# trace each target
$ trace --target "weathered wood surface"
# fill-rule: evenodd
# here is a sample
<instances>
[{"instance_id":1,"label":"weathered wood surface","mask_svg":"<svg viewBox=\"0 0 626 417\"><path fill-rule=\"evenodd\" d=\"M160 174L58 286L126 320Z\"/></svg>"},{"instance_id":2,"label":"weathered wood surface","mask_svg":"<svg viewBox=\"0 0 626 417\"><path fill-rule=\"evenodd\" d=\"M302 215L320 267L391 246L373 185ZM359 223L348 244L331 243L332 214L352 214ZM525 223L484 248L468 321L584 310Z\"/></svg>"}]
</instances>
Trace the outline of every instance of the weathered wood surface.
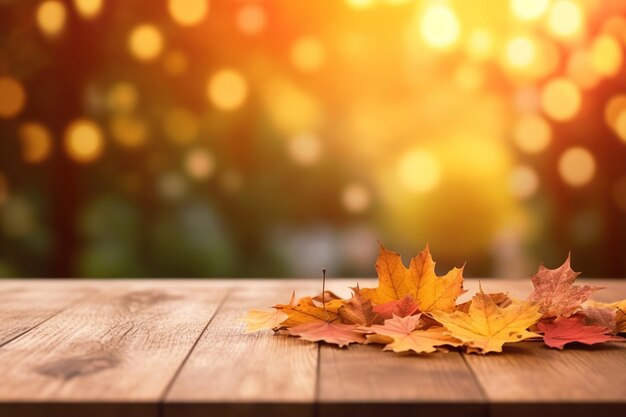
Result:
<instances>
[{"instance_id":1,"label":"weathered wood surface","mask_svg":"<svg viewBox=\"0 0 626 417\"><path fill-rule=\"evenodd\" d=\"M267 333L244 334L244 325L237 320L251 307L261 308L288 301L292 288L302 295L320 292L318 280L198 280L0 281L0 416L201 416L296 415L300 416L387 415L525 416L533 412L543 415L585 415L623 412L626 402L626 343L613 343L598 347L568 347L561 353L533 341L505 347L505 354L465 355L455 352L418 356L381 352L378 346L355 346L345 350ZM485 280L480 280L484 291L509 291L513 296L524 297L532 290L531 281ZM593 298L604 300L626 299L626 280L602 280L593 284L608 287ZM346 297L356 280L330 280L328 287ZM478 287L478 280L466 280L467 300ZM376 285L373 280L359 280L361 286Z\"/></svg>"}]
</instances>

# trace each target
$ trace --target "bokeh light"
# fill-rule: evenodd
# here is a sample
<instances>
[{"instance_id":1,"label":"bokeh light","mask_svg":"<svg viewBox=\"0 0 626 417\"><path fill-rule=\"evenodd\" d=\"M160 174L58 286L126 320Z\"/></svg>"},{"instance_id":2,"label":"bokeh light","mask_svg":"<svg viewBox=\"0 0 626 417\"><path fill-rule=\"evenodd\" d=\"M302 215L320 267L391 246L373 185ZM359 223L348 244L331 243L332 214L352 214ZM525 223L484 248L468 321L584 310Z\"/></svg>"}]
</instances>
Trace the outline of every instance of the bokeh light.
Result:
<instances>
[{"instance_id":1,"label":"bokeh light","mask_svg":"<svg viewBox=\"0 0 626 417\"><path fill-rule=\"evenodd\" d=\"M547 10L551 0L511 0L510 2L511 8L515 16L521 20L535 20L539 18L544 15Z\"/></svg>"},{"instance_id":2,"label":"bokeh light","mask_svg":"<svg viewBox=\"0 0 626 417\"><path fill-rule=\"evenodd\" d=\"M585 148L576 146L568 149L560 156L558 165L559 173L562 179L569 185L575 187L583 186L589 183L592 179L596 170L596 163L592 154Z\"/></svg>"},{"instance_id":3,"label":"bokeh light","mask_svg":"<svg viewBox=\"0 0 626 417\"><path fill-rule=\"evenodd\" d=\"M204 149L200 148L196 148L188 152L185 159L185 170L190 177L197 180L203 180L209 178L214 172L216 168L216 164L214 156Z\"/></svg>"},{"instance_id":4,"label":"bokeh light","mask_svg":"<svg viewBox=\"0 0 626 417\"><path fill-rule=\"evenodd\" d=\"M354 183L345 187L341 196L342 206L349 212L357 214L363 212L369 208L371 201L370 193L364 185L359 183Z\"/></svg>"},{"instance_id":5,"label":"bokeh light","mask_svg":"<svg viewBox=\"0 0 626 417\"><path fill-rule=\"evenodd\" d=\"M400 160L397 171L400 182L409 190L416 193L425 193L433 190L439 184L441 177L441 168L439 162L433 153L427 150L418 149L414 149L404 155Z\"/></svg>"},{"instance_id":6,"label":"bokeh light","mask_svg":"<svg viewBox=\"0 0 626 417\"><path fill-rule=\"evenodd\" d=\"M547 121L539 115L533 114L526 114L519 117L514 126L513 138L518 148L523 151L530 154L536 154L545 150L550 144L552 137L552 132L551 127Z\"/></svg>"},{"instance_id":7,"label":"bokeh light","mask_svg":"<svg viewBox=\"0 0 626 417\"><path fill-rule=\"evenodd\" d=\"M19 130L22 148L22 156L24 161L28 163L39 163L47 159L52 149L52 139L50 133L46 127L39 123L29 122L22 125Z\"/></svg>"},{"instance_id":8,"label":"bokeh light","mask_svg":"<svg viewBox=\"0 0 626 417\"><path fill-rule=\"evenodd\" d=\"M52 37L58 36L63 31L67 16L67 12L65 6L61 1L55 0L45 0L39 4L36 13L36 20L39 27L43 34Z\"/></svg>"},{"instance_id":9,"label":"bokeh light","mask_svg":"<svg viewBox=\"0 0 626 417\"><path fill-rule=\"evenodd\" d=\"M246 35L256 35L262 31L265 27L267 18L264 9L259 5L255 3L250 3L246 4L243 4L238 11L236 17L236 23L239 30Z\"/></svg>"},{"instance_id":10,"label":"bokeh light","mask_svg":"<svg viewBox=\"0 0 626 417\"><path fill-rule=\"evenodd\" d=\"M579 34L582 28L583 18L582 12L579 6L574 2L567 0L556 0L553 4L550 10L548 18L548 27L554 35L565 38L569 38L574 37Z\"/></svg>"},{"instance_id":11,"label":"bokeh light","mask_svg":"<svg viewBox=\"0 0 626 417\"><path fill-rule=\"evenodd\" d=\"M189 110L182 108L175 108L168 111L165 115L163 123L164 131L165 135L174 143L181 144L189 143L197 139L199 132L199 123L197 117Z\"/></svg>"},{"instance_id":12,"label":"bokeh light","mask_svg":"<svg viewBox=\"0 0 626 417\"><path fill-rule=\"evenodd\" d=\"M106 95L106 105L110 111L118 113L128 113L134 110L137 105L139 97L139 94L136 87L131 82L117 82L110 87Z\"/></svg>"},{"instance_id":13,"label":"bokeh light","mask_svg":"<svg viewBox=\"0 0 626 417\"><path fill-rule=\"evenodd\" d=\"M615 132L621 140L625 143L626 143L626 109L622 109L617 116L613 128Z\"/></svg>"},{"instance_id":14,"label":"bokeh light","mask_svg":"<svg viewBox=\"0 0 626 417\"><path fill-rule=\"evenodd\" d=\"M319 69L324 63L326 56L324 47L319 40L313 37L308 36L297 39L291 47L290 56L291 61L295 67L304 72L311 72Z\"/></svg>"},{"instance_id":15,"label":"bokeh light","mask_svg":"<svg viewBox=\"0 0 626 417\"><path fill-rule=\"evenodd\" d=\"M79 119L72 122L66 129L64 138L65 149L68 155L77 162L84 163L88 163L94 161L102 154L104 147L104 138L100 127L95 123L88 119Z\"/></svg>"},{"instance_id":16,"label":"bokeh light","mask_svg":"<svg viewBox=\"0 0 626 417\"><path fill-rule=\"evenodd\" d=\"M109 123L109 128L111 136L116 142L124 147L131 148L136 148L145 144L148 138L149 129L146 123L138 117L126 114L116 114L111 119Z\"/></svg>"},{"instance_id":17,"label":"bokeh light","mask_svg":"<svg viewBox=\"0 0 626 417\"><path fill-rule=\"evenodd\" d=\"M469 56L471 58L478 61L483 61L489 58L493 52L493 37L486 29L474 29L469 35L467 39L466 52Z\"/></svg>"},{"instance_id":18,"label":"bokeh light","mask_svg":"<svg viewBox=\"0 0 626 417\"><path fill-rule=\"evenodd\" d=\"M622 46L611 36L604 35L596 38L592 43L590 52L592 68L599 76L610 77L615 76L621 69L623 59Z\"/></svg>"},{"instance_id":19,"label":"bokeh light","mask_svg":"<svg viewBox=\"0 0 626 417\"><path fill-rule=\"evenodd\" d=\"M248 95L248 86L246 80L238 71L231 69L222 69L214 74L210 79L207 88L207 97L214 106L221 110L228 111L232 111L237 109L243 105Z\"/></svg>"},{"instance_id":20,"label":"bokeh light","mask_svg":"<svg viewBox=\"0 0 626 417\"><path fill-rule=\"evenodd\" d=\"M163 46L163 38L161 33L157 27L151 24L142 24L135 26L129 35L128 42L128 48L132 55L137 59L141 61L149 61L154 59L161 53Z\"/></svg>"},{"instance_id":21,"label":"bokeh light","mask_svg":"<svg viewBox=\"0 0 626 417\"><path fill-rule=\"evenodd\" d=\"M541 102L542 108L547 115L554 120L559 121L565 121L571 119L579 112L581 105L581 95L579 89L569 80L562 78L557 78L548 82L543 88L541 95Z\"/></svg>"},{"instance_id":22,"label":"bokeh light","mask_svg":"<svg viewBox=\"0 0 626 417\"><path fill-rule=\"evenodd\" d=\"M76 9L81 16L87 19L92 19L96 17L100 14L103 4L103 0L74 0L74 4Z\"/></svg>"},{"instance_id":23,"label":"bokeh light","mask_svg":"<svg viewBox=\"0 0 626 417\"><path fill-rule=\"evenodd\" d=\"M4 76L6 77L0 77L0 118L11 118L17 116L22 110L26 101L26 93L21 83L14 78Z\"/></svg>"},{"instance_id":24,"label":"bokeh light","mask_svg":"<svg viewBox=\"0 0 626 417\"><path fill-rule=\"evenodd\" d=\"M536 52L535 44L528 37L518 36L513 38L507 43L506 52L507 58L510 64L514 67L520 68L521 67L527 67L531 65L535 58Z\"/></svg>"},{"instance_id":25,"label":"bokeh light","mask_svg":"<svg viewBox=\"0 0 626 417\"><path fill-rule=\"evenodd\" d=\"M588 90L596 87L600 80L600 77L594 67L589 53L585 50L578 50L571 54L567 63L567 68L566 68L568 77L582 89Z\"/></svg>"},{"instance_id":26,"label":"bokeh light","mask_svg":"<svg viewBox=\"0 0 626 417\"><path fill-rule=\"evenodd\" d=\"M535 170L529 166L521 165L512 169L510 176L510 182L511 190L515 197L522 199L528 199L536 193L539 185L539 179Z\"/></svg>"},{"instance_id":27,"label":"bokeh light","mask_svg":"<svg viewBox=\"0 0 626 417\"><path fill-rule=\"evenodd\" d=\"M422 16L420 24L420 32L425 42L429 45L435 48L448 48L454 45L458 39L461 31L459 20L453 10L448 6L444 4L434 4L427 7Z\"/></svg>"},{"instance_id":28,"label":"bokeh light","mask_svg":"<svg viewBox=\"0 0 626 417\"><path fill-rule=\"evenodd\" d=\"M288 154L295 163L304 166L309 166L314 164L319 160L321 152L321 145L319 139L315 136L311 134L299 134L289 139L288 144Z\"/></svg>"},{"instance_id":29,"label":"bokeh light","mask_svg":"<svg viewBox=\"0 0 626 417\"><path fill-rule=\"evenodd\" d=\"M173 76L177 76L182 74L186 72L189 64L187 56L182 52L178 50L173 50L167 52L163 59L163 66L166 72Z\"/></svg>"},{"instance_id":30,"label":"bokeh light","mask_svg":"<svg viewBox=\"0 0 626 417\"><path fill-rule=\"evenodd\" d=\"M181 26L192 26L201 22L207 14L209 8L209 4L207 0L168 0L168 10L173 20Z\"/></svg>"}]
</instances>

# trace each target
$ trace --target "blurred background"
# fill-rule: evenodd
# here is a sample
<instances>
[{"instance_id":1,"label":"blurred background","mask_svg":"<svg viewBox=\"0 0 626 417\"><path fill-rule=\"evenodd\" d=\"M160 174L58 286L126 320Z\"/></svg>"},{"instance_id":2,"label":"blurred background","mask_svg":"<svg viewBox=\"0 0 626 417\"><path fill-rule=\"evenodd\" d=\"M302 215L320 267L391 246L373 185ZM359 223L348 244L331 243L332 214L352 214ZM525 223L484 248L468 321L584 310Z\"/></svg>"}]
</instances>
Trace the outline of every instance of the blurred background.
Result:
<instances>
[{"instance_id":1,"label":"blurred background","mask_svg":"<svg viewBox=\"0 0 626 417\"><path fill-rule=\"evenodd\" d=\"M619 0L331 0L323 1L163 0L0 0L0 277L264 277L319 276L322 266L333 276L373 276L378 241L410 258L428 242L441 270L466 263L466 276L527 277L542 263L556 268L572 250L574 268L588 276L626 276L626 2Z\"/></svg>"}]
</instances>

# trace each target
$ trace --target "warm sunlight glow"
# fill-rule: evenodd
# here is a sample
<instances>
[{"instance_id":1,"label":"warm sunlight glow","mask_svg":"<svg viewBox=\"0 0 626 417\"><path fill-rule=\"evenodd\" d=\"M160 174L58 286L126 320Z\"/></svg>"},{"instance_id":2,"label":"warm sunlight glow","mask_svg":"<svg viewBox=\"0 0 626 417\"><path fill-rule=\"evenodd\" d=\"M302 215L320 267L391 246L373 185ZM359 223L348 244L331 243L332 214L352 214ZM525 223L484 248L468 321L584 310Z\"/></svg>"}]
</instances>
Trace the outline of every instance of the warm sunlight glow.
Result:
<instances>
[{"instance_id":1,"label":"warm sunlight glow","mask_svg":"<svg viewBox=\"0 0 626 417\"><path fill-rule=\"evenodd\" d=\"M544 111L549 117L557 121L565 121L574 117L580 109L581 103L581 97L580 92L576 86L569 80L562 78L550 80L544 87L541 94L541 104Z\"/></svg>"},{"instance_id":2,"label":"warm sunlight glow","mask_svg":"<svg viewBox=\"0 0 626 417\"><path fill-rule=\"evenodd\" d=\"M301 37L292 46L290 53L291 61L295 67L305 72L311 72L320 68L324 63L326 55L324 47L319 40L313 37Z\"/></svg>"},{"instance_id":3,"label":"warm sunlight glow","mask_svg":"<svg viewBox=\"0 0 626 417\"><path fill-rule=\"evenodd\" d=\"M545 150L550 144L552 137L552 131L548 122L539 115L532 114L528 114L520 117L514 126L514 141L518 148L523 151L530 154L536 154Z\"/></svg>"},{"instance_id":4,"label":"warm sunlight glow","mask_svg":"<svg viewBox=\"0 0 626 417\"><path fill-rule=\"evenodd\" d=\"M511 8L514 14L518 19L523 20L535 20L539 18L546 12L550 2L550 0L510 0Z\"/></svg>"},{"instance_id":5,"label":"warm sunlight glow","mask_svg":"<svg viewBox=\"0 0 626 417\"><path fill-rule=\"evenodd\" d=\"M26 93L21 83L17 80L11 77L0 77L0 118L11 118L16 116L21 112L25 105L26 101Z\"/></svg>"},{"instance_id":6,"label":"warm sunlight glow","mask_svg":"<svg viewBox=\"0 0 626 417\"><path fill-rule=\"evenodd\" d=\"M130 34L128 40L128 47L132 55L139 60L144 61L149 61L154 59L161 53L163 46L163 39L160 31L156 26L149 24L140 24L133 29Z\"/></svg>"},{"instance_id":7,"label":"warm sunlight glow","mask_svg":"<svg viewBox=\"0 0 626 417\"><path fill-rule=\"evenodd\" d=\"M521 36L519 36L510 40L507 45L506 50L507 58L510 64L514 67L520 68L529 66L535 58L536 52L534 43L529 38Z\"/></svg>"},{"instance_id":8,"label":"warm sunlight glow","mask_svg":"<svg viewBox=\"0 0 626 417\"><path fill-rule=\"evenodd\" d=\"M558 0L553 4L548 17L548 28L557 36L566 38L575 36L577 34L581 31L583 20L582 12L579 6L574 2L567 0Z\"/></svg>"},{"instance_id":9,"label":"warm sunlight glow","mask_svg":"<svg viewBox=\"0 0 626 417\"><path fill-rule=\"evenodd\" d=\"M228 111L232 111L242 106L247 97L248 91L248 86L246 81L238 71L231 69L222 69L213 75L210 79L207 88L207 96L210 102L216 107L221 110Z\"/></svg>"},{"instance_id":10,"label":"warm sunlight glow","mask_svg":"<svg viewBox=\"0 0 626 417\"><path fill-rule=\"evenodd\" d=\"M421 35L427 44L435 48L447 48L451 46L458 40L461 30L459 21L453 10L445 4L435 4L427 8L424 12L420 23Z\"/></svg>"},{"instance_id":11,"label":"warm sunlight glow","mask_svg":"<svg viewBox=\"0 0 626 417\"><path fill-rule=\"evenodd\" d=\"M561 177L569 186L577 187L585 185L591 181L595 173L596 165L593 155L586 149L582 147L572 147L565 151L560 157L558 166Z\"/></svg>"},{"instance_id":12,"label":"warm sunlight glow","mask_svg":"<svg viewBox=\"0 0 626 417\"><path fill-rule=\"evenodd\" d=\"M341 197L341 201L343 206L347 211L355 214L363 212L369 208L371 201L371 197L367 188L363 185L359 183L353 183L344 188Z\"/></svg>"},{"instance_id":13,"label":"warm sunlight glow","mask_svg":"<svg viewBox=\"0 0 626 417\"><path fill-rule=\"evenodd\" d=\"M207 0L168 0L168 10L173 20L181 26L192 26L201 22L205 17L209 8Z\"/></svg>"},{"instance_id":14,"label":"warm sunlight glow","mask_svg":"<svg viewBox=\"0 0 626 417\"><path fill-rule=\"evenodd\" d=\"M401 183L409 190L416 193L425 193L433 190L439 184L441 176L441 168L438 159L429 151L419 149L415 149L405 154L400 160L398 167L398 176Z\"/></svg>"},{"instance_id":15,"label":"warm sunlight glow","mask_svg":"<svg viewBox=\"0 0 626 417\"><path fill-rule=\"evenodd\" d=\"M618 74L622 66L623 56L622 47L614 37L603 35L596 38L592 43L590 53L592 66L595 72L600 75L606 77L612 77Z\"/></svg>"},{"instance_id":16,"label":"warm sunlight glow","mask_svg":"<svg viewBox=\"0 0 626 417\"><path fill-rule=\"evenodd\" d=\"M22 148L22 155L25 162L35 164L46 160L50 153L52 146L52 138L47 128L41 124L32 122L29 122L22 125L19 130Z\"/></svg>"},{"instance_id":17,"label":"warm sunlight glow","mask_svg":"<svg viewBox=\"0 0 626 417\"><path fill-rule=\"evenodd\" d=\"M64 138L65 149L69 156L78 162L87 163L91 162L98 158L102 153L104 146L104 140L103 135L98 125L92 121L87 119L79 119L71 123L66 130Z\"/></svg>"},{"instance_id":18,"label":"warm sunlight glow","mask_svg":"<svg viewBox=\"0 0 626 417\"><path fill-rule=\"evenodd\" d=\"M74 0L74 4L79 14L86 19L90 19L94 18L100 14L103 4L103 0Z\"/></svg>"},{"instance_id":19,"label":"warm sunlight glow","mask_svg":"<svg viewBox=\"0 0 626 417\"><path fill-rule=\"evenodd\" d=\"M263 8L260 5L253 3L242 5L236 16L236 24L240 31L247 35L255 35L261 32L264 28L266 24L266 14Z\"/></svg>"},{"instance_id":20,"label":"warm sunlight glow","mask_svg":"<svg viewBox=\"0 0 626 417\"><path fill-rule=\"evenodd\" d=\"M39 4L36 13L36 21L41 31L47 36L54 37L60 34L63 30L66 21L67 13L65 5L61 2L57 0L45 0Z\"/></svg>"}]
</instances>

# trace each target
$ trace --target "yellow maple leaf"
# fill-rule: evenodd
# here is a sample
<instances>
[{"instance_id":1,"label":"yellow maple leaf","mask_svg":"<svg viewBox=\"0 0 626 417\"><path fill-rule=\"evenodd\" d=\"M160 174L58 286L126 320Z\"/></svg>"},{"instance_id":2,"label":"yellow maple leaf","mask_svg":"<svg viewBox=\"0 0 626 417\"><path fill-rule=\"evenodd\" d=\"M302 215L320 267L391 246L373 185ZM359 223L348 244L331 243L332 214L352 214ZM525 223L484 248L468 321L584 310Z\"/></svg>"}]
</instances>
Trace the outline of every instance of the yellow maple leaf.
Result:
<instances>
[{"instance_id":1,"label":"yellow maple leaf","mask_svg":"<svg viewBox=\"0 0 626 417\"><path fill-rule=\"evenodd\" d=\"M496 352L502 352L502 346L506 343L516 342L533 337L541 337L537 334L526 330L538 321L542 315L539 311L539 304L528 302L521 304L512 304L506 307L500 307L493 301L489 295L484 293L481 289L473 298L468 313L457 311L450 313L439 311L434 311L429 314L447 329L449 335L464 342L469 351L481 353Z\"/></svg>"},{"instance_id":2,"label":"yellow maple leaf","mask_svg":"<svg viewBox=\"0 0 626 417\"><path fill-rule=\"evenodd\" d=\"M442 277L438 277L435 272L435 264L430 253L428 246L411 260L410 267L406 268L402 262L400 255L381 246L380 251L376 264L376 268L379 280L378 288L362 289L361 294L376 304L381 304L395 300L399 300L408 295L414 298L422 312L427 312L439 310L447 312L454 311L456 300L463 291L463 268L454 268Z\"/></svg>"},{"instance_id":3,"label":"yellow maple leaf","mask_svg":"<svg viewBox=\"0 0 626 417\"><path fill-rule=\"evenodd\" d=\"M365 328L369 331L375 332L375 334L367 336L368 342L375 343L382 343L386 344L383 350L391 350L395 352L400 352L413 351L417 353L429 353L437 351L437 346L447 345L450 346L461 346L463 342L452 337L448 334L447 330L442 327L432 327L425 330L415 329L420 319L420 314L412 316L402 317L395 316L391 319L385 320L384 325L375 325Z\"/></svg>"},{"instance_id":4,"label":"yellow maple leaf","mask_svg":"<svg viewBox=\"0 0 626 417\"><path fill-rule=\"evenodd\" d=\"M282 304L275 305L274 308L288 315L288 319L281 323L283 327L292 327L301 324L319 321L334 322L339 318L337 313L316 305L311 297L304 297L299 300L297 304L291 303L286 305Z\"/></svg>"},{"instance_id":5,"label":"yellow maple leaf","mask_svg":"<svg viewBox=\"0 0 626 417\"><path fill-rule=\"evenodd\" d=\"M279 327L281 323L288 319L288 315L278 310L266 310L250 309L246 316L240 320L246 324L246 332L249 333L267 329L273 329Z\"/></svg>"}]
</instances>

